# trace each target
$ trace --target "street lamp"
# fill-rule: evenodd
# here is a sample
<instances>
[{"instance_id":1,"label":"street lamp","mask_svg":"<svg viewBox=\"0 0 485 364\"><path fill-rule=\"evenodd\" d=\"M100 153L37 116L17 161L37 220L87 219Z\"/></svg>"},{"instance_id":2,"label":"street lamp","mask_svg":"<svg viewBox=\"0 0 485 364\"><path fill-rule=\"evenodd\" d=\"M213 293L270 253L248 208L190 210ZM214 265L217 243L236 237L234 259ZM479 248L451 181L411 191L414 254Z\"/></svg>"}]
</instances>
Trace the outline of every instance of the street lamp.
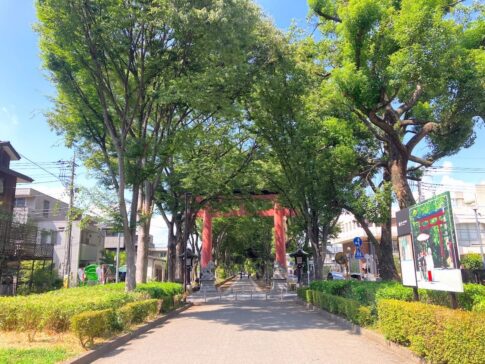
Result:
<instances>
[{"instance_id":1,"label":"street lamp","mask_svg":"<svg viewBox=\"0 0 485 364\"><path fill-rule=\"evenodd\" d=\"M476 228L478 236L479 241L480 253L482 260L482 265L485 270L485 258L483 250L483 245L481 234L480 223L478 217L479 213L478 212L478 207L474 207L473 209L475 214Z\"/></svg>"},{"instance_id":2,"label":"street lamp","mask_svg":"<svg viewBox=\"0 0 485 364\"><path fill-rule=\"evenodd\" d=\"M179 256L182 260L184 267L184 272L185 270L184 277L184 291L185 293L187 289L187 285L190 284L190 273L193 265L193 261L196 256L193 254L191 249L190 248L186 248L186 250Z\"/></svg>"},{"instance_id":3,"label":"street lamp","mask_svg":"<svg viewBox=\"0 0 485 364\"><path fill-rule=\"evenodd\" d=\"M289 254L289 256L295 259L295 263L298 269L298 284L301 284L301 268L303 267L304 261L308 255L308 253L304 251L300 246L296 251Z\"/></svg>"}]
</instances>

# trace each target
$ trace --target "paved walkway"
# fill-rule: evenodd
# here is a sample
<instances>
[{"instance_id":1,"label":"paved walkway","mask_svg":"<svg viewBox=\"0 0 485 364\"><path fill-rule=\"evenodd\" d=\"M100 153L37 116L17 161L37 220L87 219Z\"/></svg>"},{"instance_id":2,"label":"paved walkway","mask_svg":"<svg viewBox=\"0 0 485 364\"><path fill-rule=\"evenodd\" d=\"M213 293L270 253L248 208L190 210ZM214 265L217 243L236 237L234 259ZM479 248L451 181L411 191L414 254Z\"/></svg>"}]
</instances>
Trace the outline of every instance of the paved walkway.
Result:
<instances>
[{"instance_id":1,"label":"paved walkway","mask_svg":"<svg viewBox=\"0 0 485 364\"><path fill-rule=\"evenodd\" d=\"M155 363L186 364L209 363L213 364L264 363L356 363L360 364L391 363L406 363L406 359L401 358L382 346L343 329L337 325L326 320L316 312L309 311L302 305L292 302L260 301L238 301L194 306L162 325L127 343L95 363L123 363L146 364Z\"/></svg>"}]
</instances>

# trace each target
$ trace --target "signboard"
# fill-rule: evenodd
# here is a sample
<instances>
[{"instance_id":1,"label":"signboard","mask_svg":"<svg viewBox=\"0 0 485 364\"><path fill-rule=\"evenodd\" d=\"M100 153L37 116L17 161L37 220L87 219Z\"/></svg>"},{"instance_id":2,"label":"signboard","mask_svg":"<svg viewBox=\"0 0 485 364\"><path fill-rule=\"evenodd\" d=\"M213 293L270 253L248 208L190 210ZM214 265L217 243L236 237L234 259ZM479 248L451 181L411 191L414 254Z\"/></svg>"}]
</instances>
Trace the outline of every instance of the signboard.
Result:
<instances>
[{"instance_id":1,"label":"signboard","mask_svg":"<svg viewBox=\"0 0 485 364\"><path fill-rule=\"evenodd\" d=\"M354 245L357 247L361 247L363 243L361 238L359 237L355 237L353 240Z\"/></svg>"},{"instance_id":2,"label":"signboard","mask_svg":"<svg viewBox=\"0 0 485 364\"><path fill-rule=\"evenodd\" d=\"M402 282L404 286L411 286L416 287L417 284L416 279L417 279L414 261L413 245L411 235L407 235L398 237L398 241L400 254L401 270Z\"/></svg>"},{"instance_id":3,"label":"signboard","mask_svg":"<svg viewBox=\"0 0 485 364\"><path fill-rule=\"evenodd\" d=\"M362 252L359 247L357 247L355 253L354 257L356 258L354 259L360 259L364 258L364 254Z\"/></svg>"},{"instance_id":4,"label":"signboard","mask_svg":"<svg viewBox=\"0 0 485 364\"><path fill-rule=\"evenodd\" d=\"M411 229L412 247L412 253L408 247L409 240L403 236L401 252L407 260L402 261L409 261L409 254L413 254L416 276L417 288L455 292L463 292L463 286L458 253L450 195L448 191L409 208L409 221Z\"/></svg>"},{"instance_id":5,"label":"signboard","mask_svg":"<svg viewBox=\"0 0 485 364\"><path fill-rule=\"evenodd\" d=\"M416 287L417 284L416 279L416 273L412 239L411 234L411 226L409 216L409 209L406 208L396 212L396 221L398 237L398 241L400 256L402 284L408 286Z\"/></svg>"},{"instance_id":6,"label":"signboard","mask_svg":"<svg viewBox=\"0 0 485 364\"><path fill-rule=\"evenodd\" d=\"M396 216L397 230L398 236L410 235L411 233L411 226L409 218L409 210L410 209L406 208L396 212Z\"/></svg>"}]
</instances>

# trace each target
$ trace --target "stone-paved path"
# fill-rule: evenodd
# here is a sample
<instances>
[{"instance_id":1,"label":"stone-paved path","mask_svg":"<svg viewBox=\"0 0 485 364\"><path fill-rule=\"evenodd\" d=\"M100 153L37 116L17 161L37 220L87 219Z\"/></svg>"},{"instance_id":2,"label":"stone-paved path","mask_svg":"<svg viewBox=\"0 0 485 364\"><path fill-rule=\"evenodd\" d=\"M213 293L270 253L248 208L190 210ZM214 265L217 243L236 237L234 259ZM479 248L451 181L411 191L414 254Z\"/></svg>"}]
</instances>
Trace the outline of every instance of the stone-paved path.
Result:
<instances>
[{"instance_id":1,"label":"stone-paved path","mask_svg":"<svg viewBox=\"0 0 485 364\"><path fill-rule=\"evenodd\" d=\"M398 356L383 346L368 340L357 334L353 334L334 323L328 321L316 312L309 311L303 306L294 302L260 301L248 301L226 302L194 306L169 321L120 347L95 363L130 363L139 364L162 363L178 364L207 363L215 364L262 363L356 363L361 364L406 363L406 359Z\"/></svg>"}]
</instances>

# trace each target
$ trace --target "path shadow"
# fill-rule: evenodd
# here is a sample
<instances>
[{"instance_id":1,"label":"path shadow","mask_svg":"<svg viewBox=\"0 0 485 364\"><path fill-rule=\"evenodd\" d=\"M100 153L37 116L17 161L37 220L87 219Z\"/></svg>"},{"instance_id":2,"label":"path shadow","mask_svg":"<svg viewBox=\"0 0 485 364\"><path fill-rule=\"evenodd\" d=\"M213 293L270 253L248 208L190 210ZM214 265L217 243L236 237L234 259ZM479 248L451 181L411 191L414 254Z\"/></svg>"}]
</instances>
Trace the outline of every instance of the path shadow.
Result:
<instances>
[{"instance_id":1,"label":"path shadow","mask_svg":"<svg viewBox=\"0 0 485 364\"><path fill-rule=\"evenodd\" d=\"M327 320L314 312L306 310L300 305L286 302L264 301L236 301L238 302L207 304L199 307L205 308L200 310L189 309L181 314L179 318L187 318L211 321L227 325L234 325L239 326L240 330L252 330L275 331L281 330L290 331L294 331L310 329L327 329L345 331L346 329L336 323Z\"/></svg>"}]
</instances>

